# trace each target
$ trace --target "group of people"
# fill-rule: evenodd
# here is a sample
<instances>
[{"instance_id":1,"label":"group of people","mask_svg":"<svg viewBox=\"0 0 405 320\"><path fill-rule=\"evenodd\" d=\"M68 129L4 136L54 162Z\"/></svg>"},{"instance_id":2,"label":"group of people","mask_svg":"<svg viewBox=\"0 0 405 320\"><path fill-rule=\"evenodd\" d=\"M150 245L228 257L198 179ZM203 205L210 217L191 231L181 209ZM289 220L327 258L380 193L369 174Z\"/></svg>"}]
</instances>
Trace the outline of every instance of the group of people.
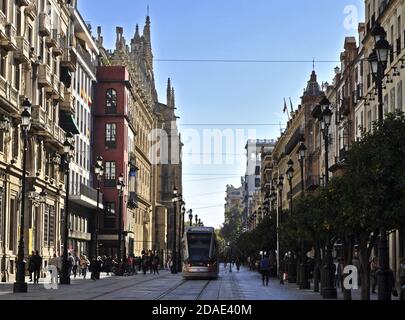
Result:
<instances>
[{"instance_id":1,"label":"group of people","mask_svg":"<svg viewBox=\"0 0 405 320\"><path fill-rule=\"evenodd\" d=\"M151 274L159 274L159 267L160 261L159 257L150 250L149 251L143 250L142 252L142 256L136 257L133 255L128 255L123 258L122 265L122 269L119 268L119 261L117 256L94 256L90 259L85 255L79 255L69 252L68 255L68 274L76 279L79 275L85 279L90 271L92 280L96 280L100 279L100 274L103 272L108 275L113 274L132 275L142 271L145 275L149 269ZM39 283L39 279L41 278L41 271L43 267L43 258L40 256L38 251L33 251L28 260L28 267L30 282ZM63 257L55 254L48 262L48 266L47 271L49 271L52 279L60 277L62 271ZM52 275L53 270L56 270L57 275Z\"/></svg>"}]
</instances>

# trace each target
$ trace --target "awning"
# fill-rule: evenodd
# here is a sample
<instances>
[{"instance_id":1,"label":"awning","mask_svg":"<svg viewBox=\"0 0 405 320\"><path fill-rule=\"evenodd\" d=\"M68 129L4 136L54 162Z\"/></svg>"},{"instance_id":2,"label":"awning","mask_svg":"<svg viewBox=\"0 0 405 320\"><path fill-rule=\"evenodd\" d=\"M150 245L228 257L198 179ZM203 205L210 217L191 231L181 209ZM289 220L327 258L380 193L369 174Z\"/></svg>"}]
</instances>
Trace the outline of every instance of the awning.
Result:
<instances>
[{"instance_id":1,"label":"awning","mask_svg":"<svg viewBox=\"0 0 405 320\"><path fill-rule=\"evenodd\" d=\"M73 116L73 115L68 114L63 111L60 111L60 126L65 132L69 132L75 135L80 133L78 126Z\"/></svg>"}]
</instances>

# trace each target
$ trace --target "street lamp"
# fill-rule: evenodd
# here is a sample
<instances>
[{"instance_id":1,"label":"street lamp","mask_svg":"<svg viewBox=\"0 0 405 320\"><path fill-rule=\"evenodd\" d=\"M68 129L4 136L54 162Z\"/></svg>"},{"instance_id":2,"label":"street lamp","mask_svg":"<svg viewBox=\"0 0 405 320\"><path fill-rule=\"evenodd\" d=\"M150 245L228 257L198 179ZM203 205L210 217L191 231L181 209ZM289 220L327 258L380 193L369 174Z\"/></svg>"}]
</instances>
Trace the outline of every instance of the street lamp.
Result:
<instances>
[{"instance_id":1,"label":"street lamp","mask_svg":"<svg viewBox=\"0 0 405 320\"><path fill-rule=\"evenodd\" d=\"M387 66L388 58L391 48L390 44L386 39L386 33L384 29L381 25L377 24L372 30L371 32L374 38L375 44L374 50L369 57L370 66L372 70L377 89L378 97L378 113L379 121L383 121L383 86L382 82L385 70ZM379 269L377 273L378 285L378 300L391 300L392 285L390 281L389 257L387 233L384 227L380 229L380 238L378 250L379 262Z\"/></svg>"},{"instance_id":2,"label":"street lamp","mask_svg":"<svg viewBox=\"0 0 405 320\"><path fill-rule=\"evenodd\" d=\"M68 257L68 248L69 226L69 206L70 172L70 163L73 158L74 153L73 136L71 133L67 133L65 141L63 145L64 150L65 164L65 171L66 179L65 190L66 196L65 196L64 219L64 223L63 254L62 269L60 279L60 284L70 285L70 271Z\"/></svg>"},{"instance_id":3,"label":"street lamp","mask_svg":"<svg viewBox=\"0 0 405 320\"><path fill-rule=\"evenodd\" d=\"M181 272L182 270L182 260L181 255L182 257L181 246L181 242L183 237L184 229L184 223L185 207L185 203L181 194L178 197L178 202L180 205L181 221L179 221L179 230L178 249L178 262L177 266L178 268L178 272Z\"/></svg>"},{"instance_id":4,"label":"street lamp","mask_svg":"<svg viewBox=\"0 0 405 320\"><path fill-rule=\"evenodd\" d=\"M301 170L301 188L302 194L303 196L305 191L304 180L304 162L307 148L306 148L305 144L305 140L303 136L302 136L300 144L297 152Z\"/></svg>"},{"instance_id":5,"label":"street lamp","mask_svg":"<svg viewBox=\"0 0 405 320\"><path fill-rule=\"evenodd\" d=\"M279 223L280 219L279 216L282 211L282 193L284 185L283 180L284 182L284 178L281 174L278 179L277 190L278 188L278 195L277 214L277 253L276 257L277 261L277 275L281 274L280 273L280 250L279 231Z\"/></svg>"},{"instance_id":6,"label":"street lamp","mask_svg":"<svg viewBox=\"0 0 405 320\"><path fill-rule=\"evenodd\" d=\"M94 172L96 176L97 184L97 204L96 215L95 236L95 245L94 243L95 251L95 256L98 257L99 255L99 245L98 241L99 227L99 218L100 212L99 208L100 204L100 182L101 178L104 174L103 159L100 155L96 161L94 168Z\"/></svg>"},{"instance_id":7,"label":"street lamp","mask_svg":"<svg viewBox=\"0 0 405 320\"><path fill-rule=\"evenodd\" d=\"M122 276L124 274L123 265L124 260L123 257L122 247L123 225L123 195L125 187L124 176L122 173L118 178L117 184L117 188L119 197L119 202L118 223L118 246L117 250L118 262L118 275Z\"/></svg>"},{"instance_id":8,"label":"street lamp","mask_svg":"<svg viewBox=\"0 0 405 320\"><path fill-rule=\"evenodd\" d=\"M189 215L190 227L192 227L192 222L193 216L192 212L193 214L193 210L191 209L187 212L189 212Z\"/></svg>"},{"instance_id":9,"label":"street lamp","mask_svg":"<svg viewBox=\"0 0 405 320\"><path fill-rule=\"evenodd\" d=\"M324 96L320 102L320 105L322 112L319 118L325 146L325 169L324 186L328 188L329 178L329 130L333 114L331 110L331 104L329 100ZM337 291L334 285L333 259L332 252L332 247L329 239L326 246L326 263L324 267L324 282L323 297L327 299L337 299Z\"/></svg>"},{"instance_id":10,"label":"street lamp","mask_svg":"<svg viewBox=\"0 0 405 320\"><path fill-rule=\"evenodd\" d=\"M28 111L31 107L31 102L26 98L23 103L24 110L21 114L21 126L23 133L23 159L22 182L21 209L20 220L20 236L18 250L17 272L16 277L16 281L13 286L13 293L27 293L27 284L25 281L25 272L24 249L24 237L25 215L25 206L26 172L27 143L28 137L28 131L30 130L31 122L31 115L29 111ZM3 119L4 123L7 121Z\"/></svg>"},{"instance_id":11,"label":"street lamp","mask_svg":"<svg viewBox=\"0 0 405 320\"><path fill-rule=\"evenodd\" d=\"M176 221L177 209L178 193L178 189L175 187L173 190L172 200L173 204L173 213L174 211L173 218L173 234L172 261L172 274L177 274L177 258L176 249L177 251L176 244L176 227L177 223Z\"/></svg>"}]
</instances>

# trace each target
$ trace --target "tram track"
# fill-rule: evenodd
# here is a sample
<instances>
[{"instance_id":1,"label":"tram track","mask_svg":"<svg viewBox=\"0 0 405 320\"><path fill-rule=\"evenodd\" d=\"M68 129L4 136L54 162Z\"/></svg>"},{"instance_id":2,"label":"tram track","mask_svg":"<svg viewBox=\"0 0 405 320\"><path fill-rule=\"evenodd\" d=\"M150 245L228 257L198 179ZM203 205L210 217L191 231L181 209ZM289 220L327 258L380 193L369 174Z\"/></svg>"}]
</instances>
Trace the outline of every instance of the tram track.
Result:
<instances>
[{"instance_id":1,"label":"tram track","mask_svg":"<svg viewBox=\"0 0 405 320\"><path fill-rule=\"evenodd\" d=\"M154 299L155 300L161 300L166 297L168 296L175 291L186 284L195 283L195 280L185 280L185 279L175 286L171 288L170 288ZM212 280L206 280L206 282L203 286L202 288L197 295L195 299L189 299L195 301L200 299L203 294Z\"/></svg>"},{"instance_id":2,"label":"tram track","mask_svg":"<svg viewBox=\"0 0 405 320\"><path fill-rule=\"evenodd\" d=\"M155 281L158 279L163 279L170 276L170 274L168 274L160 277L156 277L133 283L130 284L123 287L120 287L98 295L88 298L88 300L94 300L104 296L112 294L116 292L130 288L134 286L140 285L151 281Z\"/></svg>"}]
</instances>

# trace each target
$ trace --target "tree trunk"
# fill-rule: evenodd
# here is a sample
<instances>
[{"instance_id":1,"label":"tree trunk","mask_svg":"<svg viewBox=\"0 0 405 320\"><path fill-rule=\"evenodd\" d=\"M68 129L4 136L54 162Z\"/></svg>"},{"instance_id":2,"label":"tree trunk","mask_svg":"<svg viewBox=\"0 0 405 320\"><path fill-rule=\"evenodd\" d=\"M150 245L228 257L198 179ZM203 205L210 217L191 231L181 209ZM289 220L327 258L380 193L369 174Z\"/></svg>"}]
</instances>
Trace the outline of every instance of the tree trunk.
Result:
<instances>
[{"instance_id":1,"label":"tree trunk","mask_svg":"<svg viewBox=\"0 0 405 320\"><path fill-rule=\"evenodd\" d=\"M315 262L313 274L314 280L314 292L319 292L320 290L319 286L320 276L320 267L321 263L320 250L319 242L317 241L316 240L315 247Z\"/></svg>"},{"instance_id":2,"label":"tree trunk","mask_svg":"<svg viewBox=\"0 0 405 320\"><path fill-rule=\"evenodd\" d=\"M344 264L345 266L352 265L353 257L353 242L354 242L352 238L346 236L343 241L343 246ZM343 280L341 283L341 288L342 286L344 300L352 300L352 296L351 291L344 288L343 284L345 279L347 275L343 275Z\"/></svg>"},{"instance_id":3,"label":"tree trunk","mask_svg":"<svg viewBox=\"0 0 405 320\"><path fill-rule=\"evenodd\" d=\"M361 292L361 299L364 300L370 300L370 266L369 261L370 257L368 247L368 240L363 238L360 241L359 249L360 257L361 270L362 272L361 277L362 281Z\"/></svg>"}]
</instances>

